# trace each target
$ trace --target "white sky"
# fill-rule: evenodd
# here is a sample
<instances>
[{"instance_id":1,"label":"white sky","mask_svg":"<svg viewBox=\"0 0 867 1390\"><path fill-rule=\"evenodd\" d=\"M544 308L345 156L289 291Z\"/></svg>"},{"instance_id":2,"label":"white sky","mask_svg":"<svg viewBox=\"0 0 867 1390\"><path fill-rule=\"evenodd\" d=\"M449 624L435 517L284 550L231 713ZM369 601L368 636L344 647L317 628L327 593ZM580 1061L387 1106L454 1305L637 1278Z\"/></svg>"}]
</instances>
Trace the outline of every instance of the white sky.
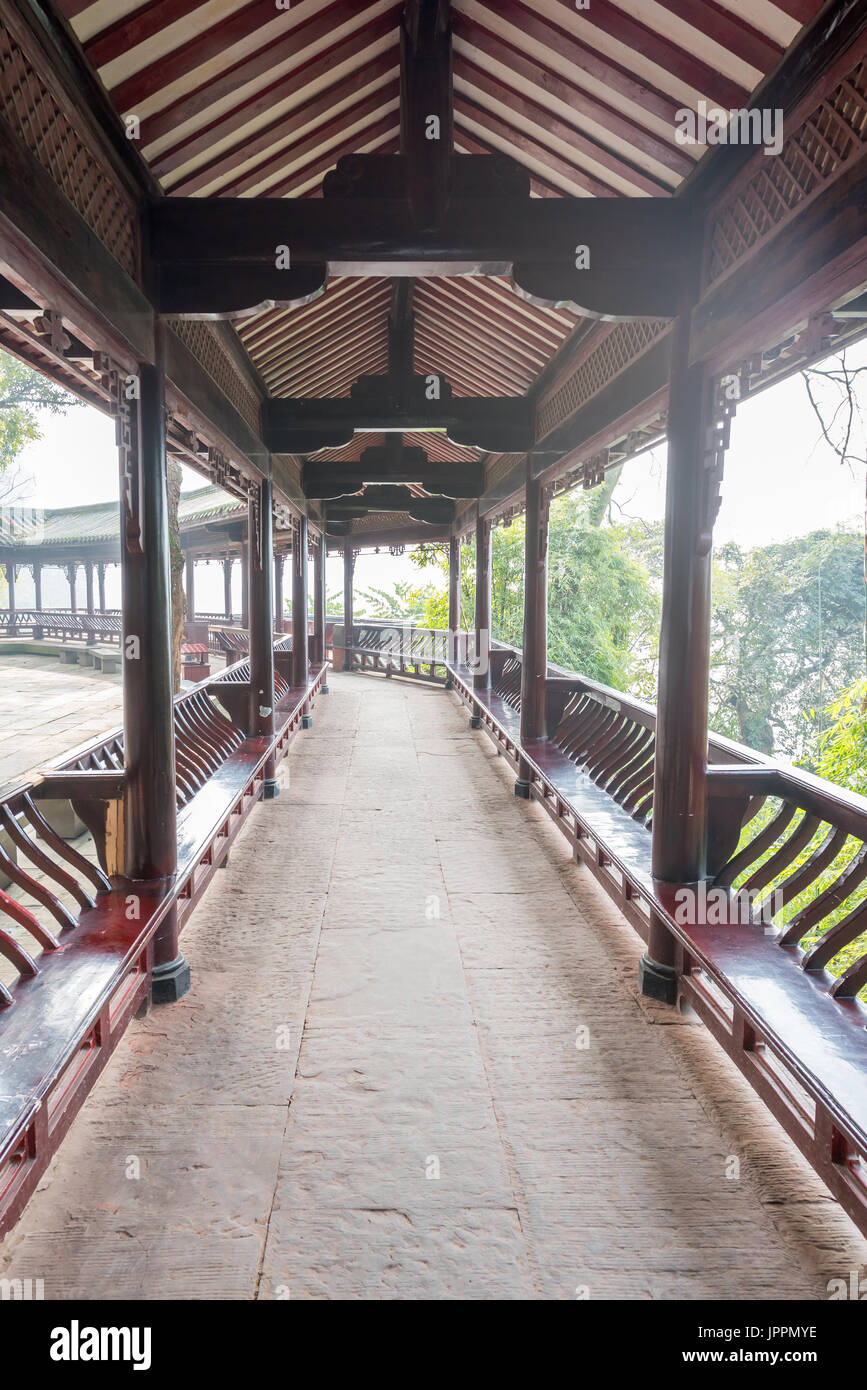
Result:
<instances>
[{"instance_id":1,"label":"white sky","mask_svg":"<svg viewBox=\"0 0 867 1390\"><path fill-rule=\"evenodd\" d=\"M746 547L775 543L816 529L862 526L865 490L864 467L843 466L823 439L802 378L799 374L739 405L731 430L731 447L726 456L721 507L714 534L716 543L734 541ZM631 519L660 520L664 517L664 448L626 464L613 499ZM846 363L850 370L867 364L867 341L848 351ZM867 386L860 387L860 394L867 408ZM839 359L831 359L830 366L836 367Z\"/></svg>"},{"instance_id":2,"label":"white sky","mask_svg":"<svg viewBox=\"0 0 867 1390\"><path fill-rule=\"evenodd\" d=\"M796 376L740 406L732 428L732 445L726 460L722 505L715 533L718 542L733 540L745 546L772 543L822 527L861 526L864 504L864 468L843 466L823 442L801 378ZM89 407L80 407L61 418L43 413L43 438L27 446L20 456L15 504L55 507L101 501L118 495L114 423ZM627 517L661 520L664 507L664 449L627 464L614 497ZM391 588L394 582L418 577L408 557L385 556L360 557L356 570L357 586ZM216 565L197 569L199 603L206 609L222 609L222 571ZM342 587L341 560L337 557L329 561L327 579L329 590ZM849 366L867 365L867 342L848 352ZM201 477L185 469L185 489L203 486ZM51 588L45 592L45 603L69 601ZM118 592L109 580L109 604L116 605ZM28 579L24 576L22 600L27 601Z\"/></svg>"}]
</instances>

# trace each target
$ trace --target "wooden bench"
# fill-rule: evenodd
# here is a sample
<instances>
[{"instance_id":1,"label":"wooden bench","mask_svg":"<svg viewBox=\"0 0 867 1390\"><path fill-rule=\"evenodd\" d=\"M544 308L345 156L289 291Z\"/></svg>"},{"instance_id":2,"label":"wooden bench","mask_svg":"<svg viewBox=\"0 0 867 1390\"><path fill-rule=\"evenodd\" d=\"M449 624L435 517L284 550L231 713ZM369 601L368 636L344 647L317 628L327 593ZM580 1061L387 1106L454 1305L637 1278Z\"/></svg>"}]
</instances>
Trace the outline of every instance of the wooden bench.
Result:
<instances>
[{"instance_id":1,"label":"wooden bench","mask_svg":"<svg viewBox=\"0 0 867 1390\"><path fill-rule=\"evenodd\" d=\"M768 761L727 739L709 740L710 824L708 854L711 877L704 894L655 881L650 870L655 713L647 704L578 677L553 674L546 686L549 739L520 743L520 654L502 649L491 654L491 687L476 691L467 667L449 667L453 686L511 766L529 773L529 790L568 838L577 859L587 865L645 940L654 915L674 937L679 994L693 1007L861 1229L867 1233L867 1010L856 996L867 983L867 949L839 976L825 969L837 952L867 932L867 903L858 903L856 889L867 877L867 799ZM787 906L819 881L823 885L783 927L776 920ZM738 918L736 889L751 896L744 920ZM775 813L767 827L755 818L768 803ZM838 856L847 843L852 856L845 864ZM730 907L719 914L719 897Z\"/></svg>"},{"instance_id":2,"label":"wooden bench","mask_svg":"<svg viewBox=\"0 0 867 1390\"><path fill-rule=\"evenodd\" d=\"M160 924L175 905L181 927L229 851L246 817L263 793L265 765L274 753L283 754L322 682L326 667L315 670L305 690L281 689L279 726L273 738L252 738L229 715L224 698L228 686L239 700L245 695L244 678L201 684L175 698L175 717L179 845L177 873L170 882L132 884L110 879L105 871L107 831L123 785L123 737L121 729L71 754L36 781L8 788L0 795L0 827L15 844L15 858L0 846L0 863L13 885L0 898L0 1049L4 1058L0 1095L0 1237L14 1223L127 1025L149 1001L152 940ZM93 834L101 864L94 864L53 830L43 811L68 800Z\"/></svg>"}]
</instances>

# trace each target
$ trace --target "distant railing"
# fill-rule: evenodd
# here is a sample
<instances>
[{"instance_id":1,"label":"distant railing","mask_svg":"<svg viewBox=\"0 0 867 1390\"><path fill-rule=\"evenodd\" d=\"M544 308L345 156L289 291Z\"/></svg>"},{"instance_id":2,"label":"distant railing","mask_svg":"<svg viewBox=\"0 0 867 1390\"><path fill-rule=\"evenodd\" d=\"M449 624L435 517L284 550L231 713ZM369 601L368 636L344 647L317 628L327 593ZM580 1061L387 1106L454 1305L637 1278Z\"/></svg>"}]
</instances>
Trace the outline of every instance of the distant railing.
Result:
<instances>
[{"instance_id":1,"label":"distant railing","mask_svg":"<svg viewBox=\"0 0 867 1390\"><path fill-rule=\"evenodd\" d=\"M417 624L411 620L361 620L353 623L351 653L352 669L389 676L396 675L441 683L447 681L447 663L454 657L448 632ZM335 621L332 626L332 649L338 649L346 658L343 621Z\"/></svg>"},{"instance_id":2,"label":"distant railing","mask_svg":"<svg viewBox=\"0 0 867 1390\"><path fill-rule=\"evenodd\" d=\"M31 609L0 610L0 632L5 630L6 636L16 636L28 631L33 639L58 638L64 641L71 639L98 640L110 642L120 642L122 628L122 617L118 610L95 613L66 609Z\"/></svg>"}]
</instances>

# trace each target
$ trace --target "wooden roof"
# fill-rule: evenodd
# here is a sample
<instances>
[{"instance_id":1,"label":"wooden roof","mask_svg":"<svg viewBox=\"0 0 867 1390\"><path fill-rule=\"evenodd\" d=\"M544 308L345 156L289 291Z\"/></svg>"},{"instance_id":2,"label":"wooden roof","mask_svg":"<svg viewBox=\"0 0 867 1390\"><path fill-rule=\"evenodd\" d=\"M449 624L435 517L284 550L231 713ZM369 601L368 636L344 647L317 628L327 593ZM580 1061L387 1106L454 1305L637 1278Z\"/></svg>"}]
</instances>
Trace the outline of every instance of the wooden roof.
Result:
<instances>
[{"instance_id":1,"label":"wooden roof","mask_svg":"<svg viewBox=\"0 0 867 1390\"><path fill-rule=\"evenodd\" d=\"M274 0L57 0L121 116L139 118L141 152L168 194L192 197L224 196L317 197L325 175L344 154L363 152L393 153L399 149L399 3L301 0L277 10ZM676 143L674 112L703 100L729 108L741 106L820 7L820 0L598 0L579 11L572 0L497 1L453 0L455 147L461 153L505 153L528 169L536 197L670 197L704 151ZM416 298L415 370L442 372L459 396L524 394L577 323L570 313L533 308L515 297L505 281L451 278L420 281ZM333 278L323 296L305 308L273 310L240 323L239 335L272 395L344 396L358 376L382 373L387 367L388 280Z\"/></svg>"}]
</instances>

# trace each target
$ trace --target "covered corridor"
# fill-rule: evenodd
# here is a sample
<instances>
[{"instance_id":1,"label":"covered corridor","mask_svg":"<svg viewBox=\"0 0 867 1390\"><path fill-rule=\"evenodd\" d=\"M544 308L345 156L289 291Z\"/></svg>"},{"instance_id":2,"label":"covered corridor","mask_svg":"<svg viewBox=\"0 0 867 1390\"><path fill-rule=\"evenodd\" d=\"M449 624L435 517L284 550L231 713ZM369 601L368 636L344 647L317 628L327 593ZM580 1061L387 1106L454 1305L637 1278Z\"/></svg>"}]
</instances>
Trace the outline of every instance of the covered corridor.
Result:
<instances>
[{"instance_id":1,"label":"covered corridor","mask_svg":"<svg viewBox=\"0 0 867 1390\"><path fill-rule=\"evenodd\" d=\"M453 696L433 687L339 672L282 766L283 795L258 805L183 933L196 988L179 1003L133 1023L3 1251L3 1277L44 1277L46 1299L482 1298L827 1299L827 1282L857 1269L867 1253L852 1224L703 1027L637 993L639 940L536 804L514 799L508 768Z\"/></svg>"}]
</instances>

